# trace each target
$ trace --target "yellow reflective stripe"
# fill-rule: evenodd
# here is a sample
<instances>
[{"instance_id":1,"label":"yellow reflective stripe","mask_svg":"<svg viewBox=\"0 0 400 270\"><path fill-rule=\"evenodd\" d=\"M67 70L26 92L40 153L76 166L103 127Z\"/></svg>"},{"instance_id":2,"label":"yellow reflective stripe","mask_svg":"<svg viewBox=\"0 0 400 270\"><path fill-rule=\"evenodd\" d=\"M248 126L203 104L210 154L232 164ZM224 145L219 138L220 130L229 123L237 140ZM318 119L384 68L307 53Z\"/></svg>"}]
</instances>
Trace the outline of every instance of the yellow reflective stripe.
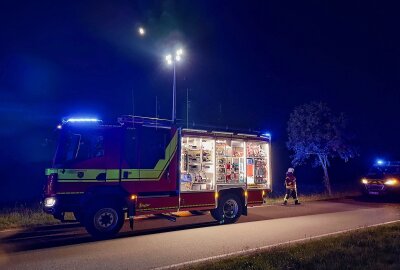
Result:
<instances>
[{"instance_id":1,"label":"yellow reflective stripe","mask_svg":"<svg viewBox=\"0 0 400 270\"><path fill-rule=\"evenodd\" d=\"M175 150L177 145L177 131L167 147L165 151L165 159L162 159L158 161L154 169L155 170L163 170L166 166L171 157Z\"/></svg>"},{"instance_id":2,"label":"yellow reflective stripe","mask_svg":"<svg viewBox=\"0 0 400 270\"><path fill-rule=\"evenodd\" d=\"M106 170L104 169L59 169L58 172L58 179L62 180L67 179L85 180L92 179L96 179L98 175L102 173L106 173ZM78 177L79 173L83 173L83 177Z\"/></svg>"},{"instance_id":3,"label":"yellow reflective stripe","mask_svg":"<svg viewBox=\"0 0 400 270\"><path fill-rule=\"evenodd\" d=\"M144 169L140 170L140 178L149 178L154 179L159 178L161 173L162 173L162 170L142 170Z\"/></svg>"},{"instance_id":4,"label":"yellow reflective stripe","mask_svg":"<svg viewBox=\"0 0 400 270\"><path fill-rule=\"evenodd\" d=\"M50 168L46 168L45 171L45 175L47 176L51 174L57 173L59 171L56 169Z\"/></svg>"},{"instance_id":5,"label":"yellow reflective stripe","mask_svg":"<svg viewBox=\"0 0 400 270\"><path fill-rule=\"evenodd\" d=\"M82 182L88 183L93 182L105 182L105 180L101 180L85 179L65 179L61 180L58 180L58 182L71 182L75 183Z\"/></svg>"},{"instance_id":6,"label":"yellow reflective stripe","mask_svg":"<svg viewBox=\"0 0 400 270\"><path fill-rule=\"evenodd\" d=\"M97 182L101 181L112 182L119 182L119 169L107 169L109 170L101 169L54 169L50 168L45 171L46 176L52 173L58 173L58 182ZM122 169L122 175L126 172L128 172L128 178L122 179L122 181L159 181L161 177L170 163L177 149L178 136L178 132L176 132L165 150L165 158L158 161L154 169ZM106 180L102 179L95 179L102 173L106 173ZM83 173L82 177L78 176L79 173Z\"/></svg>"},{"instance_id":7,"label":"yellow reflective stripe","mask_svg":"<svg viewBox=\"0 0 400 270\"><path fill-rule=\"evenodd\" d=\"M122 173L126 172L130 173L128 177L121 180L124 181L159 181L165 170L170 163L173 156L177 149L178 136L178 132L176 132L173 138L172 138L165 151L165 159L160 159L155 166L154 169L139 169L141 170L133 169L125 169Z\"/></svg>"},{"instance_id":8,"label":"yellow reflective stripe","mask_svg":"<svg viewBox=\"0 0 400 270\"><path fill-rule=\"evenodd\" d=\"M117 169L110 169L106 170L106 177L107 181L109 179L119 179L119 170Z\"/></svg>"},{"instance_id":9,"label":"yellow reflective stripe","mask_svg":"<svg viewBox=\"0 0 400 270\"><path fill-rule=\"evenodd\" d=\"M166 167L168 167L169 163L170 163L172 158L170 156L170 158L164 169L160 171L156 170L147 169L143 169L137 170L138 172L138 176L134 178L135 177L124 178L120 180L124 182L135 181L158 181L162 178L161 177L165 171Z\"/></svg>"},{"instance_id":10,"label":"yellow reflective stripe","mask_svg":"<svg viewBox=\"0 0 400 270\"><path fill-rule=\"evenodd\" d=\"M128 177L129 179L132 178L137 178L141 177L139 175L139 169L123 169L122 171L123 175L126 171L128 173Z\"/></svg>"}]
</instances>

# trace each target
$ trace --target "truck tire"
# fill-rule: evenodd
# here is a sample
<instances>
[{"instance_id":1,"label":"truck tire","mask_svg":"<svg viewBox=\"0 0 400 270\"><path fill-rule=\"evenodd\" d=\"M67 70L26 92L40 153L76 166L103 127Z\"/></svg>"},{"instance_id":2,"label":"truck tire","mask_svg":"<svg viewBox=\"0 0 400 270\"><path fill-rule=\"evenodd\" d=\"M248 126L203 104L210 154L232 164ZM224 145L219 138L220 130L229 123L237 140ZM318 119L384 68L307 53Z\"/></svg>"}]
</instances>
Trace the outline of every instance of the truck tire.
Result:
<instances>
[{"instance_id":1,"label":"truck tire","mask_svg":"<svg viewBox=\"0 0 400 270\"><path fill-rule=\"evenodd\" d=\"M117 206L116 204L104 202L92 205L84 215L84 225L89 234L96 238L101 238L101 239L113 237L119 232L122 227L124 223L124 213L121 207Z\"/></svg>"},{"instance_id":2,"label":"truck tire","mask_svg":"<svg viewBox=\"0 0 400 270\"><path fill-rule=\"evenodd\" d=\"M243 206L242 205L241 201L237 195L233 194L226 194L220 199L219 203L218 208L214 209L210 211L213 218L221 223L228 224L234 223L238 220L241 215Z\"/></svg>"}]
</instances>

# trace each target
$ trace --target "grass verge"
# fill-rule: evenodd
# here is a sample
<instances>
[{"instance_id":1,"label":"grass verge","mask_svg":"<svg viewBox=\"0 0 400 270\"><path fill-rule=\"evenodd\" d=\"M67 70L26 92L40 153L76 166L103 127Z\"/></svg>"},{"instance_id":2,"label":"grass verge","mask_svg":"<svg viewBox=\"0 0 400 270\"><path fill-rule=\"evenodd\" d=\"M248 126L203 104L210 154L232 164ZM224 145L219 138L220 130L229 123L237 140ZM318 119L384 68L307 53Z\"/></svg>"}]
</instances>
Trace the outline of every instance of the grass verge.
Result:
<instances>
[{"instance_id":1,"label":"grass verge","mask_svg":"<svg viewBox=\"0 0 400 270\"><path fill-rule=\"evenodd\" d=\"M10 229L14 228L25 227L31 227L39 225L45 225L58 224L61 222L55 219L54 219L52 215L46 214L41 208L39 204L31 206L23 205L17 205L13 207L9 207L0 209L0 230Z\"/></svg>"},{"instance_id":2,"label":"grass verge","mask_svg":"<svg viewBox=\"0 0 400 270\"><path fill-rule=\"evenodd\" d=\"M45 225L60 224L60 222L52 217L52 215L47 214L44 212L39 204L30 205L20 204L13 207L8 207L0 208L0 230L24 227L32 227L41 225ZM346 193L342 192L340 193L336 193L331 197L323 194L301 195L299 196L300 202L323 200L339 198L345 198L343 197L358 195L353 192L348 192ZM269 197L267 200L267 204L277 204L282 202L283 196L277 197ZM73 219L72 215L65 214L67 219Z\"/></svg>"},{"instance_id":3,"label":"grass verge","mask_svg":"<svg viewBox=\"0 0 400 270\"><path fill-rule=\"evenodd\" d=\"M400 222L393 224L359 230L335 236L327 237L299 244L295 244L273 248L266 251L250 255L227 259L215 262L210 262L185 268L185 269L206 270L219 269L223 270L234 269L360 269L364 270L373 269L399 269L400 265Z\"/></svg>"},{"instance_id":4,"label":"grass verge","mask_svg":"<svg viewBox=\"0 0 400 270\"><path fill-rule=\"evenodd\" d=\"M359 196L362 194L359 192L354 191L351 191L347 192L336 192L331 195L333 196L329 196L329 195L324 193L308 194L298 194L298 197L300 202L319 201L324 200L339 199L349 197L354 197ZM277 195L272 195L267 198L267 204L279 204L283 202L284 195L276 196ZM289 201L293 200L289 197Z\"/></svg>"}]
</instances>

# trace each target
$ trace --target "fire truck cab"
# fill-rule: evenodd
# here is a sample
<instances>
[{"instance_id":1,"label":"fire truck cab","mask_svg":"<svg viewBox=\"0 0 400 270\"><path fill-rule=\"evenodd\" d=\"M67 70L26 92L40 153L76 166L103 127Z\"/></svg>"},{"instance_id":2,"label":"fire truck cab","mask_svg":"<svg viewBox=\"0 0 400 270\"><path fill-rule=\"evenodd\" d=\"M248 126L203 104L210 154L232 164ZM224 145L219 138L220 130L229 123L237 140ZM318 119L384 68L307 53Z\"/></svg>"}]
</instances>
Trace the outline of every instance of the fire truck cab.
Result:
<instances>
[{"instance_id":1,"label":"fire truck cab","mask_svg":"<svg viewBox=\"0 0 400 270\"><path fill-rule=\"evenodd\" d=\"M265 202L266 195L271 191L270 148L270 135L255 133L251 134L203 129L186 129L175 126L168 120L131 116L121 116L116 125L106 125L96 119L69 119L59 126L60 131L59 142L53 162L53 167L45 170L47 179L44 191L43 206L45 211L60 220L64 220L64 213L73 212L77 220L82 223L90 234L96 237L110 237L118 233L128 216L132 229L135 216L153 214L173 219L170 213L181 211L210 211L213 218L221 223L235 223L242 214L247 215L247 207L261 205Z\"/></svg>"}]
</instances>

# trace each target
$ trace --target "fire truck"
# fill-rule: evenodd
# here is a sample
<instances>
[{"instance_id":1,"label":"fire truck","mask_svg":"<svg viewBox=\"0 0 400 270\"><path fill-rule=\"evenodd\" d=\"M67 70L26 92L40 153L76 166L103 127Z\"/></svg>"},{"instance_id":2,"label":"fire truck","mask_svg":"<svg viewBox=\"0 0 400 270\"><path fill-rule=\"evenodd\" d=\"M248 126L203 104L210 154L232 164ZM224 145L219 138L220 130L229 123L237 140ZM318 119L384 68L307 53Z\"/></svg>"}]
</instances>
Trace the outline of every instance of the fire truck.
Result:
<instances>
[{"instance_id":1,"label":"fire truck","mask_svg":"<svg viewBox=\"0 0 400 270\"><path fill-rule=\"evenodd\" d=\"M118 124L108 125L97 119L71 118L59 125L59 141L53 161L52 168L46 169L46 181L43 197L43 209L47 212L63 222L65 212L72 212L76 218L92 236L102 238L112 237L119 232L127 217L132 230L135 216L152 215L173 221L177 218L173 213L181 211L188 211L195 213L201 211L209 211L214 219L223 225L236 222L241 215L247 215L247 207L262 205L271 189L270 135L253 132L242 133L233 131L229 132L207 128L203 129L195 129L181 128L169 120L132 116L119 116Z\"/></svg>"}]
</instances>

